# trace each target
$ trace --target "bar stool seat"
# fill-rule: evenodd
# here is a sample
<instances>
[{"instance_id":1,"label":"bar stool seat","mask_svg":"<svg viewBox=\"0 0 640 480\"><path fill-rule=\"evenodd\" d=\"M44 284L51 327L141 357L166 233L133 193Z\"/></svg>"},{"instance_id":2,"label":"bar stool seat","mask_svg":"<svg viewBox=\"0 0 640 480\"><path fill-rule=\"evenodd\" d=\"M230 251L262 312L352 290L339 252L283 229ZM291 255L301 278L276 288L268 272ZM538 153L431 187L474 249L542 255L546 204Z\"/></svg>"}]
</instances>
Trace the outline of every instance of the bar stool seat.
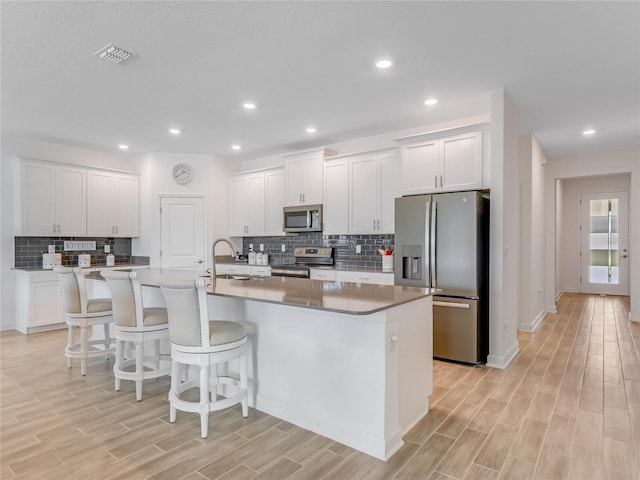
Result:
<instances>
[{"instance_id":1,"label":"bar stool seat","mask_svg":"<svg viewBox=\"0 0 640 480\"><path fill-rule=\"evenodd\" d=\"M171 377L171 388L169 393L170 411L170 422L176 422L177 410L201 414L201 438L206 438L208 434L208 417L210 412L223 409L241 403L243 416L248 417L247 331L244 326L237 322L222 320L209 320L204 278L185 280L167 278L160 276L158 280L168 312L172 362ZM235 359L239 359L239 378L218 374L218 366ZM182 365L194 365L200 368L199 382L182 379ZM182 393L197 386L200 392L199 402L189 401L180 398ZM218 386L222 384L231 386L231 394L222 400L217 398Z\"/></svg>"},{"instance_id":2,"label":"bar stool seat","mask_svg":"<svg viewBox=\"0 0 640 480\"><path fill-rule=\"evenodd\" d=\"M170 355L160 353L160 342L169 338L167 309L158 307L152 307L144 308L141 288L136 271L128 272L105 270L100 273L106 280L112 294L113 312L115 322L114 327L116 342L116 359L113 369L115 380L115 390L119 391L121 387L121 380L136 381L136 401L142 400L143 380L157 378L170 374ZM126 343L132 343L135 347L135 357L125 359ZM145 356L145 343L149 341L153 341L155 346L154 354ZM132 366L136 366L133 371L127 370Z\"/></svg>"},{"instance_id":3,"label":"bar stool seat","mask_svg":"<svg viewBox=\"0 0 640 480\"><path fill-rule=\"evenodd\" d=\"M55 265L54 270L57 274L61 284L65 320L68 326L68 341L65 353L68 368L72 368L72 359L79 359L81 364L81 375L86 375L86 362L87 358L112 355L115 351L115 343L110 334L110 325L113 321L111 299L103 298L87 299L85 280L81 267L74 268ZM88 340L88 327L102 325L104 329L104 339ZM75 328L80 328L80 340L76 342L75 335Z\"/></svg>"}]
</instances>

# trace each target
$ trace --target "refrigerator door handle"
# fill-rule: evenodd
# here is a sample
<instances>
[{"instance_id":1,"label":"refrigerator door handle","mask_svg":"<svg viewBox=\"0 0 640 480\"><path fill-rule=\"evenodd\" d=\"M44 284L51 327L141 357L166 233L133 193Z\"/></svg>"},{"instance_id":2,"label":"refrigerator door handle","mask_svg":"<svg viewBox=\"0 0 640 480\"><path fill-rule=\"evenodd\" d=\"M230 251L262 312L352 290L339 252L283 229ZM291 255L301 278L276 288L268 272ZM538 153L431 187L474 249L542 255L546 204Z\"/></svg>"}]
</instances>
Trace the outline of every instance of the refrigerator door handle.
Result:
<instances>
[{"instance_id":1,"label":"refrigerator door handle","mask_svg":"<svg viewBox=\"0 0 640 480\"><path fill-rule=\"evenodd\" d=\"M430 222L431 206L432 202L427 200L426 205L425 213L426 211L425 227L424 252L423 251L422 264L423 270L422 277L424 280L424 286L434 288L430 283L431 276L430 271L431 271L430 256L431 245L430 244L430 234L429 230Z\"/></svg>"},{"instance_id":2,"label":"refrigerator door handle","mask_svg":"<svg viewBox=\"0 0 640 480\"><path fill-rule=\"evenodd\" d=\"M437 217L437 202L433 201L432 203L432 207L430 231L430 253L431 275L431 288L437 288L437 277L436 272L437 268L436 259L436 250L437 246L436 239Z\"/></svg>"},{"instance_id":3,"label":"refrigerator door handle","mask_svg":"<svg viewBox=\"0 0 640 480\"><path fill-rule=\"evenodd\" d=\"M470 305L467 303L455 303L447 302L433 301L433 306L438 306L451 308L466 309L470 309Z\"/></svg>"}]
</instances>

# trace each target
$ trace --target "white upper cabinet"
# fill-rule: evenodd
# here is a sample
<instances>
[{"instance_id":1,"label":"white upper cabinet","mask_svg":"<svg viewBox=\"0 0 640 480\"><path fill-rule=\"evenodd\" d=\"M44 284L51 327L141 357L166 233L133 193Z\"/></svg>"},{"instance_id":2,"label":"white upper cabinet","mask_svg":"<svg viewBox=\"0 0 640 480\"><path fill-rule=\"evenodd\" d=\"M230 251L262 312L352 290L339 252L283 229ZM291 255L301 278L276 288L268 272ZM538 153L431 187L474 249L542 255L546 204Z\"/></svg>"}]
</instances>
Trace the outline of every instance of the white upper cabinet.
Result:
<instances>
[{"instance_id":1,"label":"white upper cabinet","mask_svg":"<svg viewBox=\"0 0 640 480\"><path fill-rule=\"evenodd\" d=\"M15 234L24 236L85 235L86 231L86 178L84 169L68 166L26 161L22 161L17 164L16 193L17 197L15 202L17 211L16 217Z\"/></svg>"},{"instance_id":2,"label":"white upper cabinet","mask_svg":"<svg viewBox=\"0 0 640 480\"><path fill-rule=\"evenodd\" d=\"M98 170L87 170L87 236L123 237L134 237L139 236L139 179L137 175Z\"/></svg>"},{"instance_id":3,"label":"white upper cabinet","mask_svg":"<svg viewBox=\"0 0 640 480\"><path fill-rule=\"evenodd\" d=\"M397 149L356 156L349 159L349 185L349 234L385 234L394 232L394 218L395 198L400 196L400 161Z\"/></svg>"},{"instance_id":4,"label":"white upper cabinet","mask_svg":"<svg viewBox=\"0 0 640 480\"><path fill-rule=\"evenodd\" d=\"M319 204L323 203L323 164L325 157L331 156L334 152L323 148L321 149L289 155L285 156L286 200L286 205Z\"/></svg>"},{"instance_id":5,"label":"white upper cabinet","mask_svg":"<svg viewBox=\"0 0 640 480\"><path fill-rule=\"evenodd\" d=\"M279 168L269 170L245 173L231 176L229 182L229 226L230 236L249 236L282 235L283 208L285 199L285 180L284 169Z\"/></svg>"},{"instance_id":6,"label":"white upper cabinet","mask_svg":"<svg viewBox=\"0 0 640 480\"><path fill-rule=\"evenodd\" d=\"M134 237L139 235L139 176L131 173L92 169L59 163L33 160L18 159L16 163L16 213L15 235L28 236L81 236Z\"/></svg>"},{"instance_id":7,"label":"white upper cabinet","mask_svg":"<svg viewBox=\"0 0 640 480\"><path fill-rule=\"evenodd\" d=\"M349 224L349 213L348 209L349 199L349 161L345 158L326 161L324 167L324 177L325 185L323 209L323 233L328 234L344 234L348 232Z\"/></svg>"},{"instance_id":8,"label":"white upper cabinet","mask_svg":"<svg viewBox=\"0 0 640 480\"><path fill-rule=\"evenodd\" d=\"M483 189L482 134L481 130L463 133L453 136L426 139L404 144L402 148L402 194L407 195L479 189ZM405 143L407 139L400 140Z\"/></svg>"},{"instance_id":9,"label":"white upper cabinet","mask_svg":"<svg viewBox=\"0 0 640 480\"><path fill-rule=\"evenodd\" d=\"M482 189L482 132L477 131L445 138L441 139L441 179L440 186L442 190L449 191Z\"/></svg>"},{"instance_id":10,"label":"white upper cabinet","mask_svg":"<svg viewBox=\"0 0 640 480\"><path fill-rule=\"evenodd\" d=\"M231 236L264 235L265 227L265 200L264 173L259 172L255 173L250 173L231 177L229 187L229 223Z\"/></svg>"},{"instance_id":11,"label":"white upper cabinet","mask_svg":"<svg viewBox=\"0 0 640 480\"><path fill-rule=\"evenodd\" d=\"M400 195L400 158L397 148L388 149L335 157L325 162L324 221L323 233L334 234L373 234L394 233L394 206L395 198Z\"/></svg>"},{"instance_id":12,"label":"white upper cabinet","mask_svg":"<svg viewBox=\"0 0 640 480\"><path fill-rule=\"evenodd\" d=\"M440 172L440 144L439 140L434 140L420 144L407 146L403 149L402 168L402 193L406 195L435 192L438 187L438 183Z\"/></svg>"},{"instance_id":13,"label":"white upper cabinet","mask_svg":"<svg viewBox=\"0 0 640 480\"><path fill-rule=\"evenodd\" d=\"M284 234L283 229L283 209L285 202L285 178L284 169L279 168L265 173L265 234L278 236Z\"/></svg>"}]
</instances>

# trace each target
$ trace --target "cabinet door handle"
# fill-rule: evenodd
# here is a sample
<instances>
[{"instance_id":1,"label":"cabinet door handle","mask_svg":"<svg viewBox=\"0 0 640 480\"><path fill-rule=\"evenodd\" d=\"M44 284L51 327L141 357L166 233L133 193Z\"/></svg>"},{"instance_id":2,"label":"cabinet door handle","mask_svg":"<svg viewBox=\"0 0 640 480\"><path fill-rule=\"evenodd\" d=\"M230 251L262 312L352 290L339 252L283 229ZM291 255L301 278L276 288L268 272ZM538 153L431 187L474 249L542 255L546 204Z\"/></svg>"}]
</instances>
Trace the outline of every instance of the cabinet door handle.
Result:
<instances>
[{"instance_id":1,"label":"cabinet door handle","mask_svg":"<svg viewBox=\"0 0 640 480\"><path fill-rule=\"evenodd\" d=\"M56 233L56 224L52 224L52 232L55 233Z\"/></svg>"},{"instance_id":2,"label":"cabinet door handle","mask_svg":"<svg viewBox=\"0 0 640 480\"><path fill-rule=\"evenodd\" d=\"M299 196L299 201L302 202L302 193L300 193Z\"/></svg>"},{"instance_id":3,"label":"cabinet door handle","mask_svg":"<svg viewBox=\"0 0 640 480\"><path fill-rule=\"evenodd\" d=\"M434 185L436 189L438 186L438 178L436 174L434 177L435 185Z\"/></svg>"},{"instance_id":4,"label":"cabinet door handle","mask_svg":"<svg viewBox=\"0 0 640 480\"><path fill-rule=\"evenodd\" d=\"M116 226L116 234L119 234L119 226Z\"/></svg>"},{"instance_id":5,"label":"cabinet door handle","mask_svg":"<svg viewBox=\"0 0 640 480\"><path fill-rule=\"evenodd\" d=\"M440 175L440 186L442 189L443 185L443 177L444 176Z\"/></svg>"},{"instance_id":6,"label":"cabinet door handle","mask_svg":"<svg viewBox=\"0 0 640 480\"><path fill-rule=\"evenodd\" d=\"M375 221L377 222L377 230L380 230L380 220Z\"/></svg>"},{"instance_id":7,"label":"cabinet door handle","mask_svg":"<svg viewBox=\"0 0 640 480\"><path fill-rule=\"evenodd\" d=\"M376 223L374 218L373 222L373 226L372 227L374 231L376 227Z\"/></svg>"}]
</instances>

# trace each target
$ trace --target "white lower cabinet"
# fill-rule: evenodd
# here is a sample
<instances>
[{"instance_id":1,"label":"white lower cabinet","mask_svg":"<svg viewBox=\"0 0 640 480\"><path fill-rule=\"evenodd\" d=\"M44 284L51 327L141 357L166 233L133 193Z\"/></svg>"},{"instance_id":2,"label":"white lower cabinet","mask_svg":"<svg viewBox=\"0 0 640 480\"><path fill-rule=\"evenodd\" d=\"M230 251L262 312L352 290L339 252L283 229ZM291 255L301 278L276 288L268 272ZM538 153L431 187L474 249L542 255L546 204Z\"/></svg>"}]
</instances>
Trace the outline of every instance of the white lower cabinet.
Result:
<instances>
[{"instance_id":1,"label":"white lower cabinet","mask_svg":"<svg viewBox=\"0 0 640 480\"><path fill-rule=\"evenodd\" d=\"M16 330L24 333L28 333L66 327L65 323L58 279L56 274L52 271L33 271L15 270L16 290Z\"/></svg>"},{"instance_id":2,"label":"white lower cabinet","mask_svg":"<svg viewBox=\"0 0 640 480\"><path fill-rule=\"evenodd\" d=\"M311 279L327 281L336 281L336 271L330 269L310 268L310 277Z\"/></svg>"},{"instance_id":3,"label":"white lower cabinet","mask_svg":"<svg viewBox=\"0 0 640 480\"><path fill-rule=\"evenodd\" d=\"M372 284L387 285L394 285L394 275L392 273L357 271L336 271L336 281L348 282Z\"/></svg>"},{"instance_id":4,"label":"white lower cabinet","mask_svg":"<svg viewBox=\"0 0 640 480\"><path fill-rule=\"evenodd\" d=\"M351 271L327 269L315 268L310 268L310 278L318 280L329 281L351 282L356 283L376 284L383 285L394 285L394 275L392 273L357 271Z\"/></svg>"},{"instance_id":5,"label":"white lower cabinet","mask_svg":"<svg viewBox=\"0 0 640 480\"><path fill-rule=\"evenodd\" d=\"M217 263L215 267L217 275L251 275L251 266L244 264L225 264Z\"/></svg>"}]
</instances>

